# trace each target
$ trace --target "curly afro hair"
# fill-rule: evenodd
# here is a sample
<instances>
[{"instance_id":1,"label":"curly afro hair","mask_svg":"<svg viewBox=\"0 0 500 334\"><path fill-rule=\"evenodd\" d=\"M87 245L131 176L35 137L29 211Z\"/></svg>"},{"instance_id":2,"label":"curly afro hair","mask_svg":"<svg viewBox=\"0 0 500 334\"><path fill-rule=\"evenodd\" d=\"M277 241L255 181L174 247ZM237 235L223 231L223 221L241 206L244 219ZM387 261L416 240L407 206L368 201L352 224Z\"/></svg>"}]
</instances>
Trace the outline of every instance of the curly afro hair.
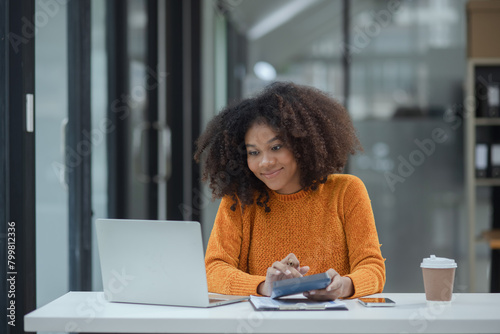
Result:
<instances>
[{"instance_id":1,"label":"curly afro hair","mask_svg":"<svg viewBox=\"0 0 500 334\"><path fill-rule=\"evenodd\" d=\"M267 186L254 175L247 166L247 157L244 139L249 128L256 123L265 123L277 132L279 137L293 153L300 171L301 185L306 189L315 190L320 183L325 183L328 175L342 172L350 154L362 149L348 113L340 103L325 93L315 88L286 82L277 82L268 86L259 94L226 107L209 122L206 129L196 141L197 148L194 157L197 162L202 162L202 181L208 181L214 198L229 196L235 201L231 209L235 211L238 198L242 207L255 203L264 208L267 213L271 210L268 206L269 194Z\"/></svg>"}]
</instances>

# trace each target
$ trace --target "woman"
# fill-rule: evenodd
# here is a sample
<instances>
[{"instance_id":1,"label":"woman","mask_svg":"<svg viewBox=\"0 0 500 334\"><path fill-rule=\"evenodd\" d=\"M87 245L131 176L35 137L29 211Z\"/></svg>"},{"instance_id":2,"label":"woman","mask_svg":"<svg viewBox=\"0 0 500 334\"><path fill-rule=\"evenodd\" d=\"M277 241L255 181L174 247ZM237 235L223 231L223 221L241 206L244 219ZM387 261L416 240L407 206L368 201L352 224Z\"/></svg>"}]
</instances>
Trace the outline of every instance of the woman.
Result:
<instances>
[{"instance_id":1,"label":"woman","mask_svg":"<svg viewBox=\"0 0 500 334\"><path fill-rule=\"evenodd\" d=\"M332 280L326 289L305 292L308 298L316 300L333 300L337 298L353 298L382 291L385 281L385 269L369 197L362 181L353 175L341 174L349 155L361 148L348 113L337 101L315 88L289 83L274 83L258 95L227 107L215 116L197 142L196 161L203 161L202 181L208 181L214 198L222 198L209 241L205 257L209 290L216 293L239 295L259 294L269 296L274 281L327 271Z\"/></svg>"}]
</instances>

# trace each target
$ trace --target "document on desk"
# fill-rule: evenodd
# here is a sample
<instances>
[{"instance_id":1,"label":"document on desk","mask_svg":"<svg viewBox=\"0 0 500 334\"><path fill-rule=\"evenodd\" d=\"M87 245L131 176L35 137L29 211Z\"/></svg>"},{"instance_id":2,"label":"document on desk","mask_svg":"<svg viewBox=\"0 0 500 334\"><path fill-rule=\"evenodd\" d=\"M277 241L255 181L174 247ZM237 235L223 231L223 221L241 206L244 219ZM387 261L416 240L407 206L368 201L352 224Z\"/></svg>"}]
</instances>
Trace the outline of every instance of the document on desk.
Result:
<instances>
[{"instance_id":1,"label":"document on desk","mask_svg":"<svg viewBox=\"0 0 500 334\"><path fill-rule=\"evenodd\" d=\"M269 297L262 297L250 295L250 301L256 310L269 311L273 310L284 311L292 311L305 310L309 311L330 310L348 310L344 302L340 301L324 301L322 302L309 300L305 298L295 297L293 296L290 298L273 299Z\"/></svg>"}]
</instances>

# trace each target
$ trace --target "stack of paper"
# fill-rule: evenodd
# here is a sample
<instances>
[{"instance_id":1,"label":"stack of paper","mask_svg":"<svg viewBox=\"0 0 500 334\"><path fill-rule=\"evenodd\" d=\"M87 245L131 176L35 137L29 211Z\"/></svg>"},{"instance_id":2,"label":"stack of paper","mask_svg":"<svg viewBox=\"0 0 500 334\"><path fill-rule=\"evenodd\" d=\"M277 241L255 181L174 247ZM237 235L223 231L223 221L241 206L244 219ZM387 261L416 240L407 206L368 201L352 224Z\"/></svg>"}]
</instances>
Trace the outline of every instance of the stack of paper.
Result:
<instances>
[{"instance_id":1,"label":"stack of paper","mask_svg":"<svg viewBox=\"0 0 500 334\"><path fill-rule=\"evenodd\" d=\"M250 301L253 305L256 310L347 310L345 303L340 301L325 301L321 302L309 300L305 298L296 297L298 298L289 298L273 299L269 297L250 296Z\"/></svg>"}]
</instances>

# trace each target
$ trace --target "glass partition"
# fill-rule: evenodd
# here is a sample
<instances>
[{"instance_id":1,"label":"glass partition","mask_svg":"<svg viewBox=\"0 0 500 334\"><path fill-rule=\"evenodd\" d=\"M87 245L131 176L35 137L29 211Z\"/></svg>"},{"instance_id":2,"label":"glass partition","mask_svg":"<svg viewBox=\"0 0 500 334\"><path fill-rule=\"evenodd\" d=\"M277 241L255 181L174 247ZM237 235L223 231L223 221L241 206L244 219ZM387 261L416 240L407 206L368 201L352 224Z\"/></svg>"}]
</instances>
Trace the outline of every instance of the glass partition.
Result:
<instances>
[{"instance_id":1,"label":"glass partition","mask_svg":"<svg viewBox=\"0 0 500 334\"><path fill-rule=\"evenodd\" d=\"M36 149L36 220L37 306L41 306L66 293L69 288L68 201L68 189L65 166L65 152L66 144L65 137L68 107L67 102L68 89L67 82L67 5L61 5L46 7L43 0L35 0L35 17L47 17L45 24L38 27L35 40L35 119L36 129L35 133Z\"/></svg>"},{"instance_id":2,"label":"glass partition","mask_svg":"<svg viewBox=\"0 0 500 334\"><path fill-rule=\"evenodd\" d=\"M365 150L349 161L348 172L364 180L370 195L384 255L387 260L387 292L423 292L420 264L422 258L434 253L439 256L455 258L459 264L455 286L457 291L468 291L467 228L465 218L463 167L463 127L455 116L461 113L466 65L466 31L465 0L381 1L356 0L352 1L243 1L220 1L226 5L226 16L233 27L245 37L244 67L229 68L229 74L243 79L243 95L251 94L273 80L289 80L323 89L347 105ZM477 292L488 291L488 252L484 246L478 272ZM349 40L344 43L342 26L343 18L343 2L349 5ZM349 97L345 101L343 56L348 58L349 82ZM242 46L228 40L228 49Z\"/></svg>"},{"instance_id":3,"label":"glass partition","mask_svg":"<svg viewBox=\"0 0 500 334\"><path fill-rule=\"evenodd\" d=\"M108 198L107 187L107 171L108 165L106 157L106 138L108 130L107 105L107 81L106 36L106 6L105 2L98 0L91 0L91 32L92 36L91 53L91 115L93 140L91 168L92 176L92 204L93 216L92 227L93 231L95 219L108 217L107 210L107 202ZM102 291L102 282L96 236L94 232L92 234L92 284L93 290Z\"/></svg>"},{"instance_id":4,"label":"glass partition","mask_svg":"<svg viewBox=\"0 0 500 334\"><path fill-rule=\"evenodd\" d=\"M456 259L459 264L455 287L457 291L466 292L468 287L467 252L467 229L464 209L463 128L450 118L461 112L466 64L466 30L465 1L371 2L357 0L352 2L349 49L351 53L351 79L349 109L365 150L364 154L355 156L351 162L349 172L358 176L364 181L370 194L387 267L386 292L423 292L420 264L422 258L433 254Z\"/></svg>"}]
</instances>

